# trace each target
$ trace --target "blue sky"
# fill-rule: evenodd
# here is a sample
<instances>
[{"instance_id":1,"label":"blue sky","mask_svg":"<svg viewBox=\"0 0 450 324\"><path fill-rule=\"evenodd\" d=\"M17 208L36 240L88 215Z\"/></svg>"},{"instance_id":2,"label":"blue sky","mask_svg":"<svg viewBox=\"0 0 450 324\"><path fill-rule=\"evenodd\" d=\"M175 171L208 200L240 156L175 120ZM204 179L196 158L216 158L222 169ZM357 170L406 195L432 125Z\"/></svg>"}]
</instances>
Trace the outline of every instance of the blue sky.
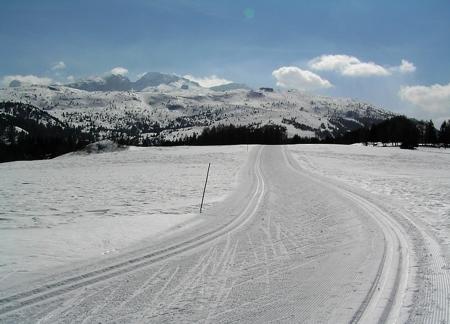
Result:
<instances>
[{"instance_id":1,"label":"blue sky","mask_svg":"<svg viewBox=\"0 0 450 324\"><path fill-rule=\"evenodd\" d=\"M240 0L217 1L211 0L83 0L73 1L51 0L4 0L0 5L0 77L7 81L9 76L33 76L54 82L67 82L67 77L79 78L103 74L118 66L127 69L131 80L144 71L158 71L202 78L207 77L246 83L252 86L273 86L296 87L327 95L352 97L382 105L391 110L422 118L441 120L450 116L450 0L371 1L357 0L310 1ZM400 68L402 59L407 63Z\"/></svg>"}]
</instances>

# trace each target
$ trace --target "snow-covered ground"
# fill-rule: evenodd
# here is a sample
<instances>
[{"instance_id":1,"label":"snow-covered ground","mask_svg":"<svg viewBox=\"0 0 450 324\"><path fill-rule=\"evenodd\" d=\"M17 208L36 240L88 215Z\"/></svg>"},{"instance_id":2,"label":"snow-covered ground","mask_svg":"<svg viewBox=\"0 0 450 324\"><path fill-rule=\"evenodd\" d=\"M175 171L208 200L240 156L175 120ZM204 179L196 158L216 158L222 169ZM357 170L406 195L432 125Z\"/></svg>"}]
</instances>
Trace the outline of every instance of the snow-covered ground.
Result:
<instances>
[{"instance_id":1,"label":"snow-covered ground","mask_svg":"<svg viewBox=\"0 0 450 324\"><path fill-rule=\"evenodd\" d=\"M0 322L8 322L161 323L273 323L450 323L450 261L448 228L449 194L449 154L443 150L403 151L397 148L319 145L292 146L254 146L247 152L245 146L225 147L142 149L95 155L67 156L51 161L4 164L1 171L18 169L35 182L55 183L67 191L62 195L83 194L82 199L68 207L82 214L71 224L86 224L77 228L77 232L100 228L92 219L104 219L103 226L111 222L113 236L120 237L134 217L124 215L156 214L162 217L175 217L174 223L158 229L166 235L154 234L154 240L143 240L129 248L103 255L105 248L97 249L97 258L65 268L53 268L38 276L24 273L20 282L16 274L3 278L0 294ZM63 208L61 194L54 189L36 185L28 194L36 211L45 207L40 192L45 191L54 208ZM40 244L31 231L34 225L17 216L15 229L8 229L12 233L20 233L22 240L28 239L30 251L52 260L32 244ZM195 216L206 165L205 158L213 163L206 212ZM54 223L58 217L42 217L42 223L51 226L38 238L43 241L67 225ZM13 185L26 186L22 177L18 183L10 180L7 198L16 202L28 199ZM46 253L63 252L69 245L58 247L54 241ZM190 225L167 232L167 226L186 222L185 214ZM76 183L77 174L89 170L82 178L84 183ZM114 222L113 213L121 214L122 224ZM101 192L95 204L88 200L97 192ZM83 248L78 239L71 243L77 248ZM51 176L55 171L62 178L55 181ZM2 177L15 179L11 174L2 172ZM14 247L10 239L6 246L11 251ZM106 197L111 208L104 205ZM172 182L178 176L184 180ZM26 210L22 204L17 210ZM66 182L75 183L68 188Z\"/></svg>"},{"instance_id":2,"label":"snow-covered ground","mask_svg":"<svg viewBox=\"0 0 450 324\"><path fill-rule=\"evenodd\" d=\"M434 148L422 147L417 150L402 150L397 147L377 147L358 145L297 145L288 147L295 154L298 161L305 169L333 178L344 181L355 187L359 187L371 193L378 195L387 202L392 200L404 208L410 214L424 222L428 227L443 243L450 244L450 150Z\"/></svg>"},{"instance_id":3,"label":"snow-covered ground","mask_svg":"<svg viewBox=\"0 0 450 324\"><path fill-rule=\"evenodd\" d=\"M204 206L206 211L211 204L220 200L237 184L237 173L247 158L247 148L243 146L220 147L132 148L122 151L98 154L71 154L51 160L5 163L0 165L0 280L5 280L14 274L31 272L92 257L99 258L115 253L145 238L163 235L178 228L195 225L208 163L212 162Z\"/></svg>"},{"instance_id":4,"label":"snow-covered ground","mask_svg":"<svg viewBox=\"0 0 450 324\"><path fill-rule=\"evenodd\" d=\"M404 248L403 259L407 258L408 273L405 278L406 294L413 292L412 300L402 302L410 308L408 322L415 323L448 323L450 317L450 150L444 149L421 147L417 150L403 150L393 147L368 147L360 145L345 146L331 145L299 145L288 147L302 168L319 177L346 184L361 196L368 197L390 215L394 225L401 231L408 242Z\"/></svg>"}]
</instances>

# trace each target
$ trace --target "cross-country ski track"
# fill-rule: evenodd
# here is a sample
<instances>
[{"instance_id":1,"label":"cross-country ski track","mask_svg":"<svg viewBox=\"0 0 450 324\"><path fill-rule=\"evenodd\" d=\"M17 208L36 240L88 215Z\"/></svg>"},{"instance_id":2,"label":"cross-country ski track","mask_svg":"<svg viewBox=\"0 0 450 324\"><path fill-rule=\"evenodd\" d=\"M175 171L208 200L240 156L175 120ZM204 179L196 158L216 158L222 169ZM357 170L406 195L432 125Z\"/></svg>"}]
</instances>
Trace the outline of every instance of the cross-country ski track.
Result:
<instances>
[{"instance_id":1,"label":"cross-country ski track","mask_svg":"<svg viewBox=\"0 0 450 324\"><path fill-rule=\"evenodd\" d=\"M254 323L284 322L292 323L450 323L450 272L437 242L421 224L404 213L384 205L376 197L341 182L315 174L301 167L287 146L256 146L250 151L246 165L241 169L239 186L223 201L211 206L198 216L202 222L185 230L134 248L106 260L80 263L77 267L61 269L2 289L0 297L0 323L8 323L213 323L249 322ZM424 284L419 278L420 273L428 273L431 279Z\"/></svg>"}]
</instances>

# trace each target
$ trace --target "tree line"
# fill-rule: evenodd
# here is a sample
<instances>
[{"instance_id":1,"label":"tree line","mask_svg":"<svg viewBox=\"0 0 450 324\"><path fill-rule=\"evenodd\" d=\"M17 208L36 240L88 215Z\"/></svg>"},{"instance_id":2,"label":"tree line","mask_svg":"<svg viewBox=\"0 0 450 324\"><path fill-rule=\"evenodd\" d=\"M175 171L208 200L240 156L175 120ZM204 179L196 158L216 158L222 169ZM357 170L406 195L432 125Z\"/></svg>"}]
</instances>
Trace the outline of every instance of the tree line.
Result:
<instances>
[{"instance_id":1,"label":"tree line","mask_svg":"<svg viewBox=\"0 0 450 324\"><path fill-rule=\"evenodd\" d=\"M284 126L270 124L262 126L256 125L235 126L231 124L232 125L221 125L204 128L200 134L193 133L192 135L171 141L166 140L161 142L161 145L165 146L184 145L225 145L248 144L265 144L269 145L284 144L288 142L287 132Z\"/></svg>"},{"instance_id":2,"label":"tree line","mask_svg":"<svg viewBox=\"0 0 450 324\"><path fill-rule=\"evenodd\" d=\"M416 148L419 144L424 145L436 146L438 144L446 147L450 145L450 121L444 121L441 126L439 132L435 127L433 121L419 121L402 116L397 116L368 127L363 127L346 133L335 138L326 138L324 142L340 144L345 144L362 143L366 144L375 143L380 143L387 145L399 146L403 148Z\"/></svg>"},{"instance_id":3,"label":"tree line","mask_svg":"<svg viewBox=\"0 0 450 324\"><path fill-rule=\"evenodd\" d=\"M334 137L330 136L320 139L316 137L302 137L296 134L292 137L288 137L285 127L271 124L262 126L256 125L237 126L231 125L222 125L204 128L202 132L198 135L195 133L190 136L171 141L163 141L160 145L221 145L244 144L349 144L360 143L369 144L382 143L382 145L390 145L408 149L412 149L416 147L420 144L425 145L441 145L446 147L450 145L450 120L443 123L439 131L435 127L431 120L427 122L419 121L402 116L396 116L389 119L373 125L360 128Z\"/></svg>"}]
</instances>

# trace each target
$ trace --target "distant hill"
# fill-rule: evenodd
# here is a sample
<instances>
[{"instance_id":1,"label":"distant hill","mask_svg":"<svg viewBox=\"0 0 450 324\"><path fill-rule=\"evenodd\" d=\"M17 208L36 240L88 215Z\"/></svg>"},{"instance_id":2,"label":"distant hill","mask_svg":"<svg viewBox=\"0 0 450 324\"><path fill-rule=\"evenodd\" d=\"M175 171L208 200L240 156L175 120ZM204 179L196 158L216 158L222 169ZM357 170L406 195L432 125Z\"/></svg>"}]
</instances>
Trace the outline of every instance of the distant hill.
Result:
<instances>
[{"instance_id":1,"label":"distant hill","mask_svg":"<svg viewBox=\"0 0 450 324\"><path fill-rule=\"evenodd\" d=\"M391 112L367 103L345 98L335 98L316 95L299 91L283 91L266 88L255 90L238 89L231 91L218 91L193 85L182 87L184 80L172 78L157 74L148 74L140 86L152 85L164 82L170 84L144 88L142 91L86 91L63 86L25 86L0 88L0 100L26 103L34 106L61 122L90 134L94 140L111 139L119 143L131 143L138 145L158 144L162 141L175 140L197 133L201 133L203 128L221 125L279 125L285 127L288 137L297 136L322 139L328 137L333 138L349 131L374 124L394 116ZM117 78L117 84L121 86L123 78Z\"/></svg>"},{"instance_id":2,"label":"distant hill","mask_svg":"<svg viewBox=\"0 0 450 324\"><path fill-rule=\"evenodd\" d=\"M103 78L98 77L94 79L89 79L83 80L73 83L66 85L69 87L87 91L122 91L131 90L131 81L127 77L119 75L110 75Z\"/></svg>"},{"instance_id":3,"label":"distant hill","mask_svg":"<svg viewBox=\"0 0 450 324\"><path fill-rule=\"evenodd\" d=\"M0 102L0 162L19 160L39 159L52 157L69 152L82 147L88 143L91 139L87 134L83 134L80 130L72 127L38 108L28 104L13 102Z\"/></svg>"},{"instance_id":4,"label":"distant hill","mask_svg":"<svg viewBox=\"0 0 450 324\"><path fill-rule=\"evenodd\" d=\"M157 72L148 72L139 79L133 83L133 89L137 91L141 91L149 87L156 87L160 85L169 85L178 82L182 85L191 86L195 86L199 87L200 85L197 83L192 81L185 78L170 74L165 74Z\"/></svg>"},{"instance_id":5,"label":"distant hill","mask_svg":"<svg viewBox=\"0 0 450 324\"><path fill-rule=\"evenodd\" d=\"M208 89L215 91L223 91L242 90L250 90L252 89L248 86L244 84L238 83L230 83L226 84L217 86L211 87Z\"/></svg>"},{"instance_id":6,"label":"distant hill","mask_svg":"<svg viewBox=\"0 0 450 324\"><path fill-rule=\"evenodd\" d=\"M104 77L99 77L92 79L83 80L73 83L68 84L67 86L73 88L92 92L93 91L131 91L129 90L141 91L149 87L157 87L161 85L169 85L177 83L180 87L185 86L195 86L199 87L198 83L189 80L172 74L166 74L158 72L147 72L135 82L130 81L127 77L120 75L116 75L112 74Z\"/></svg>"}]
</instances>

